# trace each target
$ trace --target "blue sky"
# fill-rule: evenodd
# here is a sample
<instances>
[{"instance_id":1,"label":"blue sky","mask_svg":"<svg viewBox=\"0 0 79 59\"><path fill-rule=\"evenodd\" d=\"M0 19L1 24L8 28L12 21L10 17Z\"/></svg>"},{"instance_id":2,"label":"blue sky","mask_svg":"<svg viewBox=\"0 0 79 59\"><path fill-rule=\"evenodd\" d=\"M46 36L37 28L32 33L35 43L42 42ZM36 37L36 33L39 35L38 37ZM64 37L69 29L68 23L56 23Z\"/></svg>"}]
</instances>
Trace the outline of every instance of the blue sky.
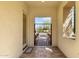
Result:
<instances>
[{"instance_id":1,"label":"blue sky","mask_svg":"<svg viewBox=\"0 0 79 59\"><path fill-rule=\"evenodd\" d=\"M47 21L50 23L51 23L51 17L35 17L35 23L43 23Z\"/></svg>"},{"instance_id":2,"label":"blue sky","mask_svg":"<svg viewBox=\"0 0 79 59\"><path fill-rule=\"evenodd\" d=\"M39 27L44 25L40 24L42 25L38 25L38 23L43 23L47 21L50 23L51 23L51 17L35 17L35 21L36 25L35 24L35 29L39 28ZM49 24L49 26L50 26L50 25Z\"/></svg>"}]
</instances>

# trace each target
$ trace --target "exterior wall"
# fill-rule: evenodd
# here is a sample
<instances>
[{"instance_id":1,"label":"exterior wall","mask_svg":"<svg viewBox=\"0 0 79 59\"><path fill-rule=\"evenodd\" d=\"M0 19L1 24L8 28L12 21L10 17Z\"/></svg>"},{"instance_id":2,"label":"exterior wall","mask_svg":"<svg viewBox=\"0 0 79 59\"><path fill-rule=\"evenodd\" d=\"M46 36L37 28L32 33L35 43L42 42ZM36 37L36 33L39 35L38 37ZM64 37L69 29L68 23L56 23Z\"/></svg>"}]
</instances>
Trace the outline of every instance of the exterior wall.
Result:
<instances>
[{"instance_id":1,"label":"exterior wall","mask_svg":"<svg viewBox=\"0 0 79 59\"><path fill-rule=\"evenodd\" d=\"M34 46L34 18L38 16L48 16L52 18L52 46L57 46L56 31L57 33L56 27L57 29L56 20L56 7L30 7L29 9L28 22L29 27L28 28L28 36L29 34L28 38L29 36L28 43L29 46Z\"/></svg>"},{"instance_id":2,"label":"exterior wall","mask_svg":"<svg viewBox=\"0 0 79 59\"><path fill-rule=\"evenodd\" d=\"M62 31L63 27L62 29L63 25L62 27L63 23L63 8L67 2L62 2L58 10L58 16L57 14L58 18L58 46L64 54L68 57L79 57L79 24L78 26L79 20L78 21L79 17L78 14L79 16L79 2L77 0L76 5L76 39L75 40L69 39L65 39L61 36L63 36L63 29Z\"/></svg>"},{"instance_id":3,"label":"exterior wall","mask_svg":"<svg viewBox=\"0 0 79 59\"><path fill-rule=\"evenodd\" d=\"M22 44L23 40L22 42L23 39L23 35L22 37L23 33L23 11L25 7L24 6L23 8L24 4L23 2L0 2L0 57L18 57L22 54L23 42Z\"/></svg>"}]
</instances>

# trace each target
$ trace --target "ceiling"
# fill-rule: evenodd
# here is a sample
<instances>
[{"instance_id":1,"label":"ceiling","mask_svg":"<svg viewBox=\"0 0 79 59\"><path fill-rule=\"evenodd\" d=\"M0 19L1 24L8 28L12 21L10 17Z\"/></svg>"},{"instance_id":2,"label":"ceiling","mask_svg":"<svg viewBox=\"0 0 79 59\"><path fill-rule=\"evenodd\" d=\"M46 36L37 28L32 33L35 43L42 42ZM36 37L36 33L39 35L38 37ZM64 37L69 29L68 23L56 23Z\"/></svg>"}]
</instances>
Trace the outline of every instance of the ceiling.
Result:
<instances>
[{"instance_id":1,"label":"ceiling","mask_svg":"<svg viewBox=\"0 0 79 59\"><path fill-rule=\"evenodd\" d=\"M27 1L26 4L31 7L42 7L40 6L47 7L56 7L62 2L58 1Z\"/></svg>"}]
</instances>

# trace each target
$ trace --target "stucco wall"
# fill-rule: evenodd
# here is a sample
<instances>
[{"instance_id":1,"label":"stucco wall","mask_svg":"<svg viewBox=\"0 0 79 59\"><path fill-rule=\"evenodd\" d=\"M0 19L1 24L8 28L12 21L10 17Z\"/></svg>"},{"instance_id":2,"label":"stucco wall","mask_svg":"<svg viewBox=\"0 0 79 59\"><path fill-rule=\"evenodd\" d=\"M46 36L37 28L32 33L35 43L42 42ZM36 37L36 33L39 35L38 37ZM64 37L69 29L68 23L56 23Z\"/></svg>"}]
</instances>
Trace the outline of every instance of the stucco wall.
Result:
<instances>
[{"instance_id":1,"label":"stucco wall","mask_svg":"<svg viewBox=\"0 0 79 59\"><path fill-rule=\"evenodd\" d=\"M29 24L28 29L28 36L29 34L28 45L30 46L34 46L34 18L40 16L48 16L52 18L52 46L56 46L57 44L56 40L57 42L56 37L56 31L57 33L56 26L57 28L56 22L57 24L56 19L56 7L31 7L29 8L28 21L28 26Z\"/></svg>"},{"instance_id":2,"label":"stucco wall","mask_svg":"<svg viewBox=\"0 0 79 59\"><path fill-rule=\"evenodd\" d=\"M63 25L62 27L63 23L63 8L67 2L62 2L58 10L58 46L64 54L68 57L79 57L79 24L78 26L79 22L79 19L78 21L79 17L79 2L77 0L76 5L76 39L74 40L70 39L66 39L62 37L63 35L63 29L62 31L63 27L62 29Z\"/></svg>"},{"instance_id":3,"label":"stucco wall","mask_svg":"<svg viewBox=\"0 0 79 59\"><path fill-rule=\"evenodd\" d=\"M23 11L25 7L24 6L23 8L24 4L23 2L0 2L0 57L18 57L22 54L23 42L22 40L23 38L22 34L23 36Z\"/></svg>"}]
</instances>

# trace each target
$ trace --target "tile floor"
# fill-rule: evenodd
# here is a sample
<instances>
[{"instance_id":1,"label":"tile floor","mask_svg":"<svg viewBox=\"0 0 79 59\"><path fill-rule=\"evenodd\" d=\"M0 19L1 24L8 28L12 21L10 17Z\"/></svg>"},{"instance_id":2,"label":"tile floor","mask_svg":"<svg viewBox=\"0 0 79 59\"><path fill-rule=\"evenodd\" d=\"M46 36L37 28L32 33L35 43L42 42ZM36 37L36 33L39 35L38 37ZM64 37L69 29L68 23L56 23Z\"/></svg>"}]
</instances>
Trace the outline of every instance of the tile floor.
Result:
<instances>
[{"instance_id":1,"label":"tile floor","mask_svg":"<svg viewBox=\"0 0 79 59\"><path fill-rule=\"evenodd\" d=\"M35 46L32 51L32 52L27 54L25 53L24 52L21 56L21 58L66 58L64 54L56 47L52 47L48 46L49 47L45 46Z\"/></svg>"}]
</instances>

